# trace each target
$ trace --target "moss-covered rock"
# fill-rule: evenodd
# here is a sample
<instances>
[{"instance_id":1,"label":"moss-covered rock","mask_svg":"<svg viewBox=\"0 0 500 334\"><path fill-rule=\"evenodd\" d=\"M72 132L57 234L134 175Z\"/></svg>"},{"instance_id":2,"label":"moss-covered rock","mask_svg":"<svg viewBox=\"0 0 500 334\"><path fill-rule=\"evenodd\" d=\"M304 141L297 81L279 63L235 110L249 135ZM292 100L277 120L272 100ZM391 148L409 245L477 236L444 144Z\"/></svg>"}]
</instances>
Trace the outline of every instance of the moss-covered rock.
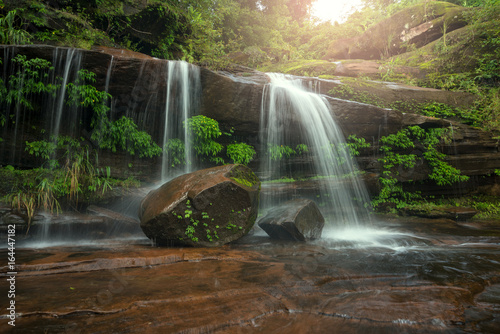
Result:
<instances>
[{"instance_id":1,"label":"moss-covered rock","mask_svg":"<svg viewBox=\"0 0 500 334\"><path fill-rule=\"evenodd\" d=\"M476 27L468 26L455 30L422 47L391 58L390 61L399 65L411 67L417 70L421 75L415 76L416 84L431 87L450 89L467 89L467 80L488 84L488 82L479 82L490 79L498 81L498 75L494 79L494 69L486 68L486 64L497 64L498 51L497 42L499 20L479 23Z\"/></svg>"},{"instance_id":2,"label":"moss-covered rock","mask_svg":"<svg viewBox=\"0 0 500 334\"><path fill-rule=\"evenodd\" d=\"M270 63L266 64L259 68L260 71L265 72L272 72L288 74L299 76L309 76L313 77L329 75L337 75L335 72L338 64L329 61L323 60L294 60L294 61L275 63Z\"/></svg>"},{"instance_id":3,"label":"moss-covered rock","mask_svg":"<svg viewBox=\"0 0 500 334\"><path fill-rule=\"evenodd\" d=\"M467 24L462 14L468 9L446 2L437 1L429 3L425 2L405 9L371 27L363 34L354 38L332 41L325 59L380 59L384 57L388 57L405 52L409 47L421 47L456 29L461 28Z\"/></svg>"},{"instance_id":4,"label":"moss-covered rock","mask_svg":"<svg viewBox=\"0 0 500 334\"><path fill-rule=\"evenodd\" d=\"M444 104L455 107L468 108L474 103L474 95L463 92L454 92L436 89L425 88L396 83L392 82L378 81L361 78L342 77L334 81L320 83L322 90L327 90L328 95L337 98L369 104L382 108L389 108L403 112L419 113L424 105L435 102Z\"/></svg>"},{"instance_id":5,"label":"moss-covered rock","mask_svg":"<svg viewBox=\"0 0 500 334\"><path fill-rule=\"evenodd\" d=\"M211 247L220 246L235 240L247 234L254 224L258 213L260 182L253 172L247 167L240 165L227 165L202 170L180 176L166 183L159 188L149 193L141 204L140 214L141 227L148 238L160 245L178 245Z\"/></svg>"}]
</instances>

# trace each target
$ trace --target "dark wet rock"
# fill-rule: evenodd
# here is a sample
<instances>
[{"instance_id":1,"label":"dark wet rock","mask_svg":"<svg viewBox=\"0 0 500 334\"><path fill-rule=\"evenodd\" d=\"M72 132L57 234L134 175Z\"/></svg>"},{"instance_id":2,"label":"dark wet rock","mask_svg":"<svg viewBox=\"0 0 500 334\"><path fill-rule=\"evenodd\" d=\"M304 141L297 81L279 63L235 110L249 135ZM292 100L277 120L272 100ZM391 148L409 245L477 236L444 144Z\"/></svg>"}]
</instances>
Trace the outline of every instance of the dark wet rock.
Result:
<instances>
[{"instance_id":1,"label":"dark wet rock","mask_svg":"<svg viewBox=\"0 0 500 334\"><path fill-rule=\"evenodd\" d=\"M413 126L417 125L425 129L436 128L449 127L452 123L448 120L416 114L410 114L404 114L402 122L403 126Z\"/></svg>"},{"instance_id":2,"label":"dark wet rock","mask_svg":"<svg viewBox=\"0 0 500 334\"><path fill-rule=\"evenodd\" d=\"M303 241L320 239L325 220L318 207L314 201L306 199L296 199L284 203L272 209L260 220L258 224L271 238L276 239L298 241Z\"/></svg>"},{"instance_id":3,"label":"dark wet rock","mask_svg":"<svg viewBox=\"0 0 500 334\"><path fill-rule=\"evenodd\" d=\"M426 218L437 219L450 219L456 221L466 221L470 219L475 216L479 212L476 210L471 208L459 207L451 207L449 208L443 208L427 210L428 209L422 209L404 208L400 209L400 213L404 215L414 216Z\"/></svg>"},{"instance_id":4,"label":"dark wet rock","mask_svg":"<svg viewBox=\"0 0 500 334\"><path fill-rule=\"evenodd\" d=\"M200 74L203 91L201 111L204 115L217 120L223 128L229 129L233 127L240 133L248 138L247 142L254 144L258 136L263 88L267 78L261 73L257 73L253 71L247 73L251 76L243 76L240 72L222 75L213 72L205 69L202 69Z\"/></svg>"},{"instance_id":5,"label":"dark wet rock","mask_svg":"<svg viewBox=\"0 0 500 334\"><path fill-rule=\"evenodd\" d=\"M166 183L159 188L149 193L141 204L140 213L141 227L146 236L160 245L180 244L180 245L213 247L220 246L235 240L247 234L254 225L258 210L260 182L253 172L247 167L240 165L228 165L201 170L182 175Z\"/></svg>"},{"instance_id":6,"label":"dark wet rock","mask_svg":"<svg viewBox=\"0 0 500 334\"><path fill-rule=\"evenodd\" d=\"M16 235L18 241L22 240L32 242L38 241L45 242L62 242L60 241L78 242L96 240L106 238L120 238L141 235L142 233L138 219L136 219L123 213L93 205L88 206L85 213L81 213L70 210L55 211L53 212L37 209L33 218L30 224L28 224L28 217L24 210L13 209L6 205L0 205L0 235L6 235L8 225L15 225ZM137 210L133 213L137 214Z\"/></svg>"},{"instance_id":7,"label":"dark wet rock","mask_svg":"<svg viewBox=\"0 0 500 334\"><path fill-rule=\"evenodd\" d=\"M87 207L87 212L91 214L104 216L105 217L111 220L119 222L130 223L130 224L139 223L138 220L132 218L115 211L105 208L94 205L89 205L91 206Z\"/></svg>"},{"instance_id":8,"label":"dark wet rock","mask_svg":"<svg viewBox=\"0 0 500 334\"><path fill-rule=\"evenodd\" d=\"M16 225L16 227L20 232L27 229L27 224L24 217L9 210L0 215L0 234L7 234L8 226L11 225Z\"/></svg>"}]
</instances>

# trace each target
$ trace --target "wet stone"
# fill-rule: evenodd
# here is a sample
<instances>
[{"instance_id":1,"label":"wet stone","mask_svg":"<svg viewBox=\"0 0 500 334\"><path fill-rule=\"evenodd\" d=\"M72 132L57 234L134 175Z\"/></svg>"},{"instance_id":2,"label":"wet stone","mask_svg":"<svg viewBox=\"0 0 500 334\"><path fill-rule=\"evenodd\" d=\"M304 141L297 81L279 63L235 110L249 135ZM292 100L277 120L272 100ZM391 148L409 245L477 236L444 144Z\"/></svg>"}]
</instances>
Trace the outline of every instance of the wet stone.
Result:
<instances>
[{"instance_id":1,"label":"wet stone","mask_svg":"<svg viewBox=\"0 0 500 334\"><path fill-rule=\"evenodd\" d=\"M477 210L471 208L459 207L452 207L450 208L436 209L432 210L416 209L401 209L401 213L404 215L435 219L450 219L456 221L462 222L467 221L473 217L477 214Z\"/></svg>"},{"instance_id":2,"label":"wet stone","mask_svg":"<svg viewBox=\"0 0 500 334\"><path fill-rule=\"evenodd\" d=\"M141 204L140 213L141 227L145 235L158 245L165 246L176 245L206 247L214 247L223 245L236 240L247 234L253 226L257 216L260 186L260 181L248 167L241 165L227 165L218 167L210 168L182 175L166 183L159 188L149 193Z\"/></svg>"},{"instance_id":3,"label":"wet stone","mask_svg":"<svg viewBox=\"0 0 500 334\"><path fill-rule=\"evenodd\" d=\"M279 206L270 210L265 217L260 220L258 224L271 238L276 239L298 241L303 241L320 239L325 220L315 202L308 199L297 199L286 202Z\"/></svg>"}]
</instances>

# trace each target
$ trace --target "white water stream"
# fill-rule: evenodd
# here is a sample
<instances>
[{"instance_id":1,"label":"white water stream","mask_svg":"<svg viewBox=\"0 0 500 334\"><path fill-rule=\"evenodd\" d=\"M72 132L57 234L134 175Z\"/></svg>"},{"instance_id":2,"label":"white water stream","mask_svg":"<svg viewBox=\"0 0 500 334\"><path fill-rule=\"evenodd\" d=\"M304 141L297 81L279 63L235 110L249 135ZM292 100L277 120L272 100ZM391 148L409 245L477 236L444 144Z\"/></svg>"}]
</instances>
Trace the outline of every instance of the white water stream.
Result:
<instances>
[{"instance_id":1,"label":"white water stream","mask_svg":"<svg viewBox=\"0 0 500 334\"><path fill-rule=\"evenodd\" d=\"M165 114L165 123L162 143L164 148L168 141L177 138L181 140L184 144L184 159L186 163L184 166L183 173L191 172L194 168L194 158L192 152L190 134L186 126L183 126L189 117L194 116L196 111L199 107L201 90L200 74L199 67L195 66L183 61L168 61L168 68ZM173 176L169 171L169 159L168 152L164 152L162 159L162 170L161 175L162 183Z\"/></svg>"},{"instance_id":2,"label":"white water stream","mask_svg":"<svg viewBox=\"0 0 500 334\"><path fill-rule=\"evenodd\" d=\"M261 171L265 178L281 179L284 175L282 159L273 159L269 153L269 149L285 146L293 148L298 144L306 144L312 167L320 183L322 203L332 214L329 220L330 225L349 227L357 227L370 221L369 210L364 207L364 203L369 203L369 197L362 181L356 174L357 168L347 149L343 133L335 122L333 113L326 99L322 96L308 90L300 79L281 74L269 73L270 83L264 87L261 116L261 136L262 152L268 151L267 158L263 158L261 164ZM276 198L279 196L271 196L272 202L262 204L264 209L275 205L284 199Z\"/></svg>"}]
</instances>

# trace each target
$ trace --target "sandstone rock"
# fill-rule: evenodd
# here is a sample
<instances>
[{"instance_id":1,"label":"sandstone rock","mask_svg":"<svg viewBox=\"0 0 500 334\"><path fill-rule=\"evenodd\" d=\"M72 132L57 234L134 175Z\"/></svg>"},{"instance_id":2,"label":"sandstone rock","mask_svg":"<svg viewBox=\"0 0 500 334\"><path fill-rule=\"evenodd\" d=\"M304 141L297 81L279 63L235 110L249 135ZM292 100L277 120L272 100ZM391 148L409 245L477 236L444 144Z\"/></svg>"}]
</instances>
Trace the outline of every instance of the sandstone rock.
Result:
<instances>
[{"instance_id":1,"label":"sandstone rock","mask_svg":"<svg viewBox=\"0 0 500 334\"><path fill-rule=\"evenodd\" d=\"M453 139L451 143L443 143L440 148L451 164L461 170L463 175L480 176L492 174L500 162L500 154L497 141L490 134L473 127L446 120L440 120L413 114L415 105L428 102L436 102L465 107L472 104L473 96L467 93L415 87L387 82L364 81L360 84L356 81L338 78L333 80L322 80L315 78L304 78L305 82L322 94L326 94L333 89L348 86L358 95L369 96L372 104L359 103L337 98L328 98L332 112L347 138L351 133L364 138L373 145L370 149L363 150L357 160L362 170L375 174L380 173L378 139L398 131L406 126L417 125L424 127L448 127L453 124ZM126 114L133 119L141 130L148 132L157 143L162 143L163 137L166 79L168 72L168 62L128 51L110 48L96 48L92 50L77 50L82 56L81 66L97 74L96 87L102 91L106 86L113 99L110 115L113 120ZM268 78L262 73L240 66L234 66L225 72L216 73L207 69L201 69L200 73L203 92L199 113L218 121L222 131L229 131L233 126L238 140L253 145L257 151L257 158L252 164L259 167L259 157L263 156L259 139L260 117L263 90ZM143 159L120 152L101 150L99 154L99 167L109 166L114 177L125 178L132 176L147 182L155 182L159 177L161 164L159 159ZM14 132L14 126L6 126L2 133L3 143L0 164L32 169L40 165L40 161L25 151L25 142L45 139L39 131ZM55 55L65 55L69 48L57 48L45 45L11 46L0 46L0 52L9 55L0 69L0 76L7 76L14 73L2 71L9 68L10 59L17 54L25 54L28 58L39 57L55 62ZM401 181L427 181L428 170L420 168L401 173ZM30 118L27 123L38 128L49 128L50 124L45 123L52 118L50 109L44 109L39 116ZM455 192L451 187L430 188L426 183L426 193L438 195L444 191ZM479 178L466 184L462 190L468 192L477 189L483 179ZM341 63L346 66L351 63L350 71L362 71L354 61ZM89 137L88 129L82 128L77 135L85 138ZM92 116L83 111L81 119L84 125ZM380 108L374 105L389 106L397 104L397 110ZM366 62L369 67L375 70L376 62ZM310 166L306 156L300 166ZM315 171L305 169L304 174L308 176ZM296 160L289 160L290 165L297 166ZM65 63L63 56L58 62Z\"/></svg>"},{"instance_id":2,"label":"sandstone rock","mask_svg":"<svg viewBox=\"0 0 500 334\"><path fill-rule=\"evenodd\" d=\"M257 216L260 186L260 182L250 169L242 165L227 165L202 170L182 175L166 183L159 188L149 193L141 204L140 213L141 227L147 237L153 240L159 245L172 245L203 246L210 247L219 246L235 240L246 234L253 226Z\"/></svg>"},{"instance_id":3,"label":"sandstone rock","mask_svg":"<svg viewBox=\"0 0 500 334\"><path fill-rule=\"evenodd\" d=\"M266 216L261 219L258 224L271 238L276 239L300 241L319 239L321 235L324 224L324 218L316 204L312 200L304 199L296 199L284 203L278 207L271 209Z\"/></svg>"}]
</instances>

